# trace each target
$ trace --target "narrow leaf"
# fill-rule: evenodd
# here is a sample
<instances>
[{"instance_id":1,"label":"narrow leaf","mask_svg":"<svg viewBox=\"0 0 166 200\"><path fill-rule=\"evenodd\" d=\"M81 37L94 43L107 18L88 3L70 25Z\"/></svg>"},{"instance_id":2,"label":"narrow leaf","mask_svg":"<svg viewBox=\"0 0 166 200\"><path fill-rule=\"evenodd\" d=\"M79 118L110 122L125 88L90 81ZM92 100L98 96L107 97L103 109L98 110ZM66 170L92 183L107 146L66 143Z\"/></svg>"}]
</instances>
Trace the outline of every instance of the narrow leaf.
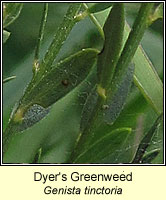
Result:
<instances>
[{"instance_id":1,"label":"narrow leaf","mask_svg":"<svg viewBox=\"0 0 166 200\"><path fill-rule=\"evenodd\" d=\"M11 137L12 137L12 133L16 133L20 131L24 130L30 127L39 121L48 114L49 110L48 106L50 106L68 93L79 85L87 76L91 70L94 63L97 57L98 51L94 49L83 49L83 50L59 62L50 72L45 74L39 83L32 88L32 90L25 94L22 98L18 107L14 110L7 128L6 129L3 139L3 147L4 145L3 151L5 152L8 147L9 142Z\"/></svg>"},{"instance_id":2,"label":"narrow leaf","mask_svg":"<svg viewBox=\"0 0 166 200\"><path fill-rule=\"evenodd\" d=\"M140 9L133 26L131 31L130 32L127 40L124 47L117 65L118 65L118 68L116 68L116 75L122 73L128 66L132 60L135 53L144 34L146 29L148 26L148 22L149 16L153 7L153 3L142 3Z\"/></svg>"},{"instance_id":3,"label":"narrow leaf","mask_svg":"<svg viewBox=\"0 0 166 200\"><path fill-rule=\"evenodd\" d=\"M24 115L23 119L21 119L18 117L22 117L19 115L17 117L19 118L17 119L15 115L14 121L15 119L15 122L19 122L19 120L21 120L19 124L17 125L19 126L15 126L15 132L19 132L27 129L35 124L45 117L49 112L50 111L50 107L46 108L46 109L39 105L35 104L33 105L28 109Z\"/></svg>"},{"instance_id":4,"label":"narrow leaf","mask_svg":"<svg viewBox=\"0 0 166 200\"><path fill-rule=\"evenodd\" d=\"M139 46L133 58L133 63L135 64L134 81L135 85L139 88L140 91L143 95L147 101L153 108L158 115L161 115L159 114L163 113L163 85L158 75L153 66L153 65L148 58L148 57L141 47L142 46ZM125 27L124 36L124 42L127 40L130 29L129 25L126 23ZM100 22L101 25L97 25L97 28L101 26L103 26L103 24L104 23ZM149 22L147 22L147 25L149 25ZM91 16L90 19L93 21ZM99 24L98 20L96 19L98 23ZM153 86L150 84L153 83ZM96 22L94 23L95 25L96 23Z\"/></svg>"},{"instance_id":5,"label":"narrow leaf","mask_svg":"<svg viewBox=\"0 0 166 200\"><path fill-rule=\"evenodd\" d=\"M103 28L105 36L105 40L103 49L99 55L98 57L97 68L99 83L100 84L102 88L106 89L111 86L110 85L115 69L117 62L119 58L122 45L123 34L124 26L124 5L121 3L117 3L119 4L114 4L114 5L105 23Z\"/></svg>"},{"instance_id":6,"label":"narrow leaf","mask_svg":"<svg viewBox=\"0 0 166 200\"><path fill-rule=\"evenodd\" d=\"M8 39L10 35L10 32L9 32L5 30L3 30L3 43L5 43Z\"/></svg>"},{"instance_id":7,"label":"narrow leaf","mask_svg":"<svg viewBox=\"0 0 166 200\"><path fill-rule=\"evenodd\" d=\"M163 112L163 85L158 75L148 57L141 47L140 45L134 56L133 61L135 65L134 80L135 85L139 88L140 91L148 102L159 115ZM125 34L124 36L126 40L128 35L130 28L128 24L126 24L125 29ZM152 84L153 82L153 86Z\"/></svg>"},{"instance_id":8,"label":"narrow leaf","mask_svg":"<svg viewBox=\"0 0 166 200\"><path fill-rule=\"evenodd\" d=\"M87 13L86 11L82 13L85 13L85 16L82 17L86 17L88 15L92 21L96 26L102 38L104 39L105 35L104 37L104 33L103 29L98 21L94 15L95 14L89 13ZM83 3L83 7L86 9L88 9L88 7L86 3Z\"/></svg>"},{"instance_id":9,"label":"narrow leaf","mask_svg":"<svg viewBox=\"0 0 166 200\"><path fill-rule=\"evenodd\" d=\"M11 140L14 135L22 133L22 132L35 124L45 117L49 112L50 110L50 108L44 109L44 108L36 104L32 106L24 113L23 112L20 108L15 112L15 108L14 110L11 117L7 127L3 135L3 154L7 151ZM13 117L14 115L14 119Z\"/></svg>"},{"instance_id":10,"label":"narrow leaf","mask_svg":"<svg viewBox=\"0 0 166 200\"><path fill-rule=\"evenodd\" d=\"M99 105L100 98L97 90L97 86L94 87L89 95L83 108L82 114L81 115L80 132L82 133L86 127L90 127L91 119L95 117L96 110L100 107L99 114L98 112L96 117L96 122L94 122L94 126L97 127L98 121L100 121L101 121L108 124L113 124L119 115L124 106L127 97L129 93L130 89L133 79L134 70L134 66L132 63L129 67L127 72L124 72L123 76L120 76L120 77L116 79L115 85L112 89L108 90L108 95L105 101L100 104L102 105ZM97 120L97 119L98 117L101 120Z\"/></svg>"},{"instance_id":11,"label":"narrow leaf","mask_svg":"<svg viewBox=\"0 0 166 200\"><path fill-rule=\"evenodd\" d=\"M119 128L107 134L98 140L91 146L83 152L75 159L74 159L72 163L101 163L101 160L106 157L116 152L116 150L119 150L128 136L131 132L131 128Z\"/></svg>"},{"instance_id":12,"label":"narrow leaf","mask_svg":"<svg viewBox=\"0 0 166 200\"><path fill-rule=\"evenodd\" d=\"M107 99L106 99L104 111L104 119L106 123L113 124L119 115L125 103L127 97L129 93L130 89L133 79L134 70L134 66L132 63L130 66L129 64L128 70L123 72L120 76L116 77L116 75L113 79L112 88L109 90Z\"/></svg>"},{"instance_id":13,"label":"narrow leaf","mask_svg":"<svg viewBox=\"0 0 166 200\"><path fill-rule=\"evenodd\" d=\"M97 110L93 114L89 121L88 125L81 134L77 141L76 146L71 156L75 158L87 149L90 143L87 139L91 132L91 127L93 127L97 120L101 106L106 106L106 111L104 112L105 116L104 117L106 122L112 124L115 120L119 114L122 109L126 99L131 83L133 72L133 70L128 74L129 66L138 47L143 35L145 31L148 26L148 19L152 9L154 3L142 3L142 4L137 17L134 23L132 31L130 33L126 43L119 59L117 59L118 61L116 69L114 67L113 71L106 68L105 71L102 68L100 69L97 64L98 69L99 79L99 87L98 93L99 95L97 103L94 110ZM122 90L122 85L124 80L126 80L126 85L129 86L125 88L123 99L121 99L120 93L123 89ZM115 102L119 100L120 98L120 102L118 107L116 107L114 114L110 117L109 115L116 104ZM102 104L109 99L113 102L109 102L105 105ZM113 82L109 79L110 73L113 77ZM125 75L127 73L130 78L124 79ZM109 109L109 105L108 103L112 103L111 110ZM110 13L111 14L115 8L114 6ZM109 76L105 73L109 71ZM111 89L107 91L107 87ZM109 45L108 49L111 47ZM104 74L102 74L102 69ZM120 86L117 84L120 83ZM105 24L107 24L107 20L106 22ZM102 60L104 60L105 56ZM110 62L104 62L109 63ZM102 86L105 85L105 87Z\"/></svg>"},{"instance_id":14,"label":"narrow leaf","mask_svg":"<svg viewBox=\"0 0 166 200\"><path fill-rule=\"evenodd\" d=\"M143 51L139 49L137 50L139 44L145 31L149 24L148 23L149 17L151 13L153 5L153 3L149 3L149 4L142 3L140 10L132 29L130 33L118 63L119 68L118 66L116 69L116 74L121 73L123 73L129 62L133 59L133 61L136 65L134 80L135 84L137 85L141 92L148 101L153 107L158 114L161 114L163 111L163 92L161 80L160 80L152 66L147 58L143 55ZM151 84L153 78L153 89ZM136 51L136 49L138 54L134 55Z\"/></svg>"},{"instance_id":15,"label":"narrow leaf","mask_svg":"<svg viewBox=\"0 0 166 200\"><path fill-rule=\"evenodd\" d=\"M55 59L68 36L74 25L76 24L77 20L75 19L81 7L81 3L74 3L76 4L71 4L68 9L66 15L65 15L61 24L58 28L55 33L54 38L47 51L41 63L33 63L37 66L33 67L35 68L35 75L28 86L26 90L27 96L29 91L30 92L35 85L39 83L45 74L46 73L48 73L54 66L52 65Z\"/></svg>"},{"instance_id":16,"label":"narrow leaf","mask_svg":"<svg viewBox=\"0 0 166 200\"><path fill-rule=\"evenodd\" d=\"M160 124L163 116L161 115L160 115L155 122L151 128L141 141L141 142L136 153L135 157L132 162L133 163L142 163L142 159L144 154L146 151L146 150L150 144L151 141L154 136L155 133L158 128L158 127Z\"/></svg>"},{"instance_id":17,"label":"narrow leaf","mask_svg":"<svg viewBox=\"0 0 166 200\"><path fill-rule=\"evenodd\" d=\"M111 11L104 26L105 40L103 51L99 54L97 64L97 68L98 82L97 86L95 86L88 98L83 110L82 117L81 115L80 137L77 141L76 147L73 152L72 156L74 157L79 154L83 151L87 149L89 145L89 140L86 138L93 134L91 134L92 127L93 127L98 123L98 119L100 115L101 109L102 106L106 106L102 104L104 104L107 97L106 96L108 93L107 89L110 87L110 83L115 69L116 64L120 54L122 41L124 24L124 9L123 4L115 4L115 5Z\"/></svg>"},{"instance_id":18,"label":"narrow leaf","mask_svg":"<svg viewBox=\"0 0 166 200\"><path fill-rule=\"evenodd\" d=\"M33 87L31 91L30 91L24 95L22 100L21 101L22 106L21 106L23 110L29 105L38 104L44 107L44 108L48 107L67 94L73 89L77 86L86 78L90 71L96 59L98 52L97 50L93 49L83 49L83 50L59 62L57 65L53 67L51 71L46 73L38 83Z\"/></svg>"},{"instance_id":19,"label":"narrow leaf","mask_svg":"<svg viewBox=\"0 0 166 200\"><path fill-rule=\"evenodd\" d=\"M3 153L5 153L8 148L9 142L12 136L12 133L16 133L20 131L24 130L33 125L47 115L49 111L48 107L63 97L80 84L87 76L92 68L97 56L98 51L94 49L85 49L65 59L57 64L50 72L45 74L39 83L32 88L32 90L25 94L21 100L19 105L13 113L10 121L3 137ZM37 108L36 106L37 103Z\"/></svg>"},{"instance_id":20,"label":"narrow leaf","mask_svg":"<svg viewBox=\"0 0 166 200\"><path fill-rule=\"evenodd\" d=\"M103 102L103 100L99 95L97 91L97 85L95 85L88 97L83 108L82 114L81 115L80 130L80 134L76 141L74 150L71 156L72 159L76 157L87 149L91 144L91 140L93 139L94 134L94 129L99 125L100 125L102 117L101 114L101 109ZM71 162L70 160L69 162Z\"/></svg>"},{"instance_id":21,"label":"narrow leaf","mask_svg":"<svg viewBox=\"0 0 166 200\"><path fill-rule=\"evenodd\" d=\"M89 122L90 124L90 120L94 115L94 111L97 109L95 109L97 104L98 98L99 96L96 90L96 85L95 85L91 92L88 96L86 100L85 104L82 111L81 118L80 127L80 131L82 134L84 130L87 126L88 127Z\"/></svg>"},{"instance_id":22,"label":"narrow leaf","mask_svg":"<svg viewBox=\"0 0 166 200\"><path fill-rule=\"evenodd\" d=\"M70 5L64 18L61 24L56 31L54 38L43 59L40 65L39 66L38 76L36 76L35 81L39 80L45 72L46 70L50 70L52 67L53 62L55 59L61 48L68 36L73 27L76 23L75 17L79 11L81 7L81 3L75 3Z\"/></svg>"},{"instance_id":23,"label":"narrow leaf","mask_svg":"<svg viewBox=\"0 0 166 200\"><path fill-rule=\"evenodd\" d=\"M23 6L23 3L13 3L9 2L11 3L3 3L3 28L7 27L9 25L14 22L19 15Z\"/></svg>"},{"instance_id":24,"label":"narrow leaf","mask_svg":"<svg viewBox=\"0 0 166 200\"><path fill-rule=\"evenodd\" d=\"M10 81L16 78L16 76L10 76L12 77L8 77L4 79L3 78L3 83L9 82Z\"/></svg>"}]
</instances>

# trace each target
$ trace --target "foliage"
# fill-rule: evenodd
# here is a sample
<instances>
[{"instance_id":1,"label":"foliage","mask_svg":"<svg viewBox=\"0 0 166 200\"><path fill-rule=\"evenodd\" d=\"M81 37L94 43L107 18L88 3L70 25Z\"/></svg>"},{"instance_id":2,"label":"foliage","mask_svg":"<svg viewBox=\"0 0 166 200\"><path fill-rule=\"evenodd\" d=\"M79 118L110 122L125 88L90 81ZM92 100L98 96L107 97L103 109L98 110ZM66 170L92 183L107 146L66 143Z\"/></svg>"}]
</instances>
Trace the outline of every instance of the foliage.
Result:
<instances>
[{"instance_id":1,"label":"foliage","mask_svg":"<svg viewBox=\"0 0 166 200\"><path fill-rule=\"evenodd\" d=\"M156 149L151 139L161 122L156 122L149 132L151 122L150 115L154 122L158 115L162 115L163 109L162 99L163 95L162 83L152 64L147 56L139 45L146 30L152 22L161 17L161 8L154 9L154 3L142 3L134 23L131 32L126 20L125 11L125 3L98 3L88 6L81 3L64 4L68 6L67 11L61 23L55 32L50 46L44 47L42 43L45 29L47 30L47 12L49 13L48 4L44 3L43 15L40 25L39 34L35 50L35 57L32 62L32 57L27 60L18 70L16 80L10 77L4 80L4 90L9 97L9 101L5 100L4 107L3 163L10 163L120 163L151 163L156 159L158 163L162 163L162 154L163 156L162 144ZM98 29L97 36L101 42L97 47L90 44L86 45L82 43L79 48L75 47L73 52L72 45L77 43L76 39L77 33L80 37L80 41L84 41L84 38L76 28L83 25L82 23L88 24L91 20ZM18 3L9 3L5 6L11 8L5 10L4 23L4 28L14 21L9 22L11 14L16 18L21 10L22 4L18 6ZM10 90L17 86L18 83L20 86L16 94L10 94ZM24 84L20 85L19 72L23 79L26 75L27 79ZM162 128L156 139L158 141L162 138ZM34 63L30 73L29 63ZM147 148L150 148L149 153L145 155ZM9 117L10 110L15 103L14 107ZM143 116L142 123L138 120ZM22 69L28 73L21 73ZM145 140L146 145L141 144ZM47 51L42 54L42 50ZM10 83L5 83L10 79ZM90 27L94 26L91 22ZM24 89L24 93L21 97L21 95ZM69 52L65 52L67 48ZM128 118L125 116L133 116Z\"/></svg>"}]
</instances>

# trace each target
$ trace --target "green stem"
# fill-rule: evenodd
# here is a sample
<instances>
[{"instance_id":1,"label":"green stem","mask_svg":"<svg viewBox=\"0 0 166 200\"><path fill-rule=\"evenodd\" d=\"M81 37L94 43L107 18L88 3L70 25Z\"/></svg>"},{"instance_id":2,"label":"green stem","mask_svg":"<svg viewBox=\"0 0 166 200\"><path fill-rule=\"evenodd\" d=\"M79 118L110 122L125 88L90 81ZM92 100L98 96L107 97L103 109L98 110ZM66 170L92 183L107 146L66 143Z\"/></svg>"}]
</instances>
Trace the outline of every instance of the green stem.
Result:
<instances>
[{"instance_id":1,"label":"green stem","mask_svg":"<svg viewBox=\"0 0 166 200\"><path fill-rule=\"evenodd\" d=\"M90 18L92 21L96 26L102 38L105 39L104 32L100 24L96 18L93 14L87 13ZM87 7L86 3L83 3L84 8L87 9L88 9L88 5Z\"/></svg>"},{"instance_id":2,"label":"green stem","mask_svg":"<svg viewBox=\"0 0 166 200\"><path fill-rule=\"evenodd\" d=\"M70 5L64 18L62 23L59 27L55 34L54 38L44 58L40 64L40 66L38 66L38 62L37 62L33 64L37 64L34 68L34 70L36 66L38 70L38 72L35 77L34 75L24 94L20 100L18 107L16 111L23 108L24 112L32 105L34 104L33 99L29 98L29 96L32 90L33 90L43 77L43 74L47 74L47 70L51 70L51 66L55 58L58 53L64 42L68 36L71 30L76 23L75 17L79 11L81 7L82 3L75 3L71 5ZM40 29L39 34L39 38L38 45L37 49L39 49L44 28L45 20L42 20ZM43 19L46 19L47 7L45 4L45 8L43 14ZM38 50L36 50L35 57L38 58Z\"/></svg>"},{"instance_id":3,"label":"green stem","mask_svg":"<svg viewBox=\"0 0 166 200\"><path fill-rule=\"evenodd\" d=\"M45 66L43 70L44 72L45 68L50 68L50 67L55 59L57 54L58 54L60 49L62 46L64 42L67 38L74 25L75 25L77 21L76 22L75 17L78 13L81 7L81 3L75 3L71 5L67 11L67 12L62 23L59 28L58 28L56 32L53 40L42 62L40 66L42 68L41 66Z\"/></svg>"},{"instance_id":4,"label":"green stem","mask_svg":"<svg viewBox=\"0 0 166 200\"><path fill-rule=\"evenodd\" d=\"M36 67L38 66L39 58L39 54L41 43L43 39L44 31L47 19L48 9L48 3L44 3L44 7L43 11L42 18L39 31L39 34L36 47L34 61L34 67L36 70L33 71L36 71L38 69Z\"/></svg>"},{"instance_id":5,"label":"green stem","mask_svg":"<svg viewBox=\"0 0 166 200\"><path fill-rule=\"evenodd\" d=\"M122 69L119 71L122 71L126 69L132 60L133 57L141 41L146 29L149 25L149 17L151 13L154 3L142 3L141 7L138 14L128 38L123 50L120 58L117 65L118 67L115 69ZM118 70L117 73L120 73ZM117 76L116 74L115 76ZM119 67L120 66L122 67Z\"/></svg>"},{"instance_id":6,"label":"green stem","mask_svg":"<svg viewBox=\"0 0 166 200\"><path fill-rule=\"evenodd\" d=\"M134 23L132 31L130 33L124 48L120 57L117 65L120 70L115 72L115 77L118 77L118 80L115 81L119 81L119 78L121 78L121 73L125 73L122 71L128 69L128 65L129 65L136 51L143 36L145 31L149 24L149 17L151 13L151 11L153 7L153 3L142 3L142 4L137 17ZM89 137L87 141L87 135L88 137L91 133L91 129L96 121L99 112L103 103L103 99L99 96L96 104L92 118L91 117L90 122L81 135L77 144L72 154L69 162L74 162L80 152L81 151L86 149L89 144L90 146L90 142Z\"/></svg>"}]
</instances>

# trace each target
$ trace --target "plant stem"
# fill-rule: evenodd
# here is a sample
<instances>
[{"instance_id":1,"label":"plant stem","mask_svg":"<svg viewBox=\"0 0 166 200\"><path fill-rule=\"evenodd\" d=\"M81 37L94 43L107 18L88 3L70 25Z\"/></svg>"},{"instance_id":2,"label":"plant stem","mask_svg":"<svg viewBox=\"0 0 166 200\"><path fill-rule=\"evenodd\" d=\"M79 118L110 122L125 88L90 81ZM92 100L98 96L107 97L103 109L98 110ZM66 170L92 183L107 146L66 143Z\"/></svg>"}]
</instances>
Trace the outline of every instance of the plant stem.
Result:
<instances>
[{"instance_id":1,"label":"plant stem","mask_svg":"<svg viewBox=\"0 0 166 200\"><path fill-rule=\"evenodd\" d=\"M88 15L92 21L96 26L103 40L104 38L105 40L104 32L99 22L97 21L96 17L92 14L88 13ZM83 7L84 5L85 9L88 9L88 5L87 7L86 3L83 3Z\"/></svg>"},{"instance_id":2,"label":"plant stem","mask_svg":"<svg viewBox=\"0 0 166 200\"><path fill-rule=\"evenodd\" d=\"M137 17L134 23L132 31L130 33L126 43L123 50L116 67L115 76L114 76L117 82L121 80L118 80L121 78L121 74L128 69L128 65L130 64L135 53L143 36L145 31L149 24L149 17L154 4L152 3L142 3ZM84 151L90 144L89 135L92 135L91 130L91 129L96 121L99 112L104 99L99 96L97 101L93 115L91 119L90 118L90 122L81 135L77 144L71 156L71 160L68 162L73 162L77 157L79 155L80 151Z\"/></svg>"},{"instance_id":3,"label":"plant stem","mask_svg":"<svg viewBox=\"0 0 166 200\"><path fill-rule=\"evenodd\" d=\"M55 59L55 58L62 46L64 42L67 38L74 25L77 23L75 17L78 13L79 12L82 5L82 3L72 3L69 7L65 16L61 24L56 32L53 40L44 58L40 64L40 67L38 62L39 56L39 51L44 32L44 29L46 21L47 15L48 5L46 2L44 5L44 9L41 23L40 28L38 41L35 53L35 60L34 64L38 64L33 68L35 73L36 71L35 67L36 67L38 72L35 77L34 75L24 94L20 100L18 105L16 109L14 110L7 127L4 134L3 139L3 153L7 151L9 143L9 142L12 137L18 130L19 124L21 124L24 118L23 118L26 111L34 104L33 100L30 96L32 90L33 90L43 77L44 74L48 74L47 70L51 70L51 68L52 64Z\"/></svg>"},{"instance_id":4,"label":"plant stem","mask_svg":"<svg viewBox=\"0 0 166 200\"><path fill-rule=\"evenodd\" d=\"M119 73L127 68L131 61L141 41L146 29L149 25L149 17L152 11L152 10L154 3L142 3L137 17L132 28L132 29L126 42L123 50L117 65L118 66L116 69L118 70L115 72ZM121 69L119 72L118 69ZM120 65L122 67L119 67Z\"/></svg>"},{"instance_id":5,"label":"plant stem","mask_svg":"<svg viewBox=\"0 0 166 200\"><path fill-rule=\"evenodd\" d=\"M75 25L77 21L76 22L75 17L78 13L80 9L82 4L80 3L73 3L68 9L66 14L62 22L62 23L57 30L54 36L54 38L51 44L46 53L44 58L41 63L40 68L41 66L41 73L42 75L43 71L44 73L46 68L50 68L64 42L67 38L74 25Z\"/></svg>"},{"instance_id":6,"label":"plant stem","mask_svg":"<svg viewBox=\"0 0 166 200\"><path fill-rule=\"evenodd\" d=\"M47 19L48 9L48 3L44 3L44 7L41 21L39 32L39 34L36 47L34 61L34 68L35 68L34 72L38 71L37 70L37 68L39 60L39 54L41 43L43 39L44 31Z\"/></svg>"}]
</instances>

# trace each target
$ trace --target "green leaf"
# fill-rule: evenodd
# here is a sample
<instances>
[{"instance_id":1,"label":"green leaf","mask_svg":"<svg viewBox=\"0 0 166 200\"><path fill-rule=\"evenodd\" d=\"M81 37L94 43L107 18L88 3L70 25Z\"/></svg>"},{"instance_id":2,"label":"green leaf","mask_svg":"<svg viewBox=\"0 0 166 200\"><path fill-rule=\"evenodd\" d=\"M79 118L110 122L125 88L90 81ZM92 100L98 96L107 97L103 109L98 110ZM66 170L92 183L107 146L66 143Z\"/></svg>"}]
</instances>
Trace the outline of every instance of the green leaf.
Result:
<instances>
[{"instance_id":1,"label":"green leaf","mask_svg":"<svg viewBox=\"0 0 166 200\"><path fill-rule=\"evenodd\" d=\"M163 85L158 75L148 57L144 51L143 50L141 46L139 46L134 56L133 61L135 65L134 80L135 85L139 88L140 91L143 95L147 101L159 115L160 114L163 112ZM125 34L124 36L126 40L130 30L129 26L126 23L125 30Z\"/></svg>"},{"instance_id":2,"label":"green leaf","mask_svg":"<svg viewBox=\"0 0 166 200\"><path fill-rule=\"evenodd\" d=\"M110 2L105 3L99 2L101 3L96 3L92 6L87 9L87 12L90 13L94 13L102 11L108 8L113 6L114 3Z\"/></svg>"},{"instance_id":3,"label":"green leaf","mask_svg":"<svg viewBox=\"0 0 166 200\"><path fill-rule=\"evenodd\" d=\"M120 76L116 77L116 74L114 78L113 77L112 89L111 87L108 93L108 96L105 102L105 108L103 107L104 112L103 113L105 122L111 125L112 124L113 124L119 115L125 103L127 97L129 93L130 89L133 79L134 70L134 66L133 64L129 65L129 66L127 71L123 71L123 72Z\"/></svg>"},{"instance_id":4,"label":"green leaf","mask_svg":"<svg viewBox=\"0 0 166 200\"><path fill-rule=\"evenodd\" d=\"M95 122L94 127L96 127L99 122L100 121L101 121L108 124L113 124L119 115L123 108L127 97L129 93L130 89L133 79L134 70L134 66L132 63L129 67L127 72L124 72L123 76L120 76L118 79L116 76L116 81L113 83L115 84L113 88L109 90L108 91L108 95L106 99L102 105L100 111L98 111L102 113L101 115L99 112L97 118L101 118ZM97 87L95 86L92 90L87 99L83 108L82 114L81 115L80 132L82 133L86 127L88 127L91 122L90 119L94 117L97 107L98 107L99 95L97 91Z\"/></svg>"},{"instance_id":5,"label":"green leaf","mask_svg":"<svg viewBox=\"0 0 166 200\"><path fill-rule=\"evenodd\" d=\"M86 149L90 145L88 139L89 135L92 135L92 127L96 126L100 117L101 108L105 106L105 100L110 99L109 95L110 91L109 89L111 84L110 84L112 79L119 56L121 49L123 33L124 25L124 9L123 4L116 4L111 11L104 26L105 40L103 51L99 54L98 58L97 67L98 83L97 87L95 86L87 100L85 104L81 118L80 133L80 137L77 141L77 145L73 153L72 157L76 156ZM121 112L122 107L119 108L118 112ZM123 105L124 102L120 104ZM115 89L118 86L116 85ZM123 100L125 101L125 97ZM105 115L105 113L102 114ZM112 90L111 93L112 95Z\"/></svg>"},{"instance_id":6,"label":"green leaf","mask_svg":"<svg viewBox=\"0 0 166 200\"><path fill-rule=\"evenodd\" d=\"M122 44L123 35L124 27L124 5L121 3L117 3L119 4L114 4L114 5L105 23L103 28L105 36L105 40L103 49L99 55L98 57L97 68L97 72L100 86L105 89L109 88L110 87L110 83L112 79L115 69L118 60L120 55Z\"/></svg>"},{"instance_id":7,"label":"green leaf","mask_svg":"<svg viewBox=\"0 0 166 200\"><path fill-rule=\"evenodd\" d=\"M5 30L3 30L3 43L5 43L8 39L11 33Z\"/></svg>"},{"instance_id":8,"label":"green leaf","mask_svg":"<svg viewBox=\"0 0 166 200\"><path fill-rule=\"evenodd\" d=\"M119 128L105 135L98 140L94 143L87 149L83 152L75 159L74 159L73 163L101 163L101 160L110 155L114 154L117 150L119 150L128 136L131 132L131 128Z\"/></svg>"},{"instance_id":9,"label":"green leaf","mask_svg":"<svg viewBox=\"0 0 166 200\"><path fill-rule=\"evenodd\" d=\"M7 27L9 25L14 22L19 15L23 6L23 3L13 3L9 2L11 3L3 3L3 28Z\"/></svg>"},{"instance_id":10,"label":"green leaf","mask_svg":"<svg viewBox=\"0 0 166 200\"><path fill-rule=\"evenodd\" d=\"M161 115L160 115L155 122L151 128L148 132L143 138L141 141L135 156L132 162L133 163L142 163L142 161L144 154L146 151L146 150L149 146L151 141L154 136L154 135L158 129L159 126L162 120L163 116Z\"/></svg>"},{"instance_id":11,"label":"green leaf","mask_svg":"<svg viewBox=\"0 0 166 200\"><path fill-rule=\"evenodd\" d=\"M142 3L140 9L136 18L134 22L134 24L131 31L130 32L124 47L119 60L118 61L118 66L116 69L116 74L118 74L123 73L123 72L128 66L132 61L133 58L143 36L147 27L148 27L148 22L149 16L153 7L153 3Z\"/></svg>"},{"instance_id":12,"label":"green leaf","mask_svg":"<svg viewBox=\"0 0 166 200\"><path fill-rule=\"evenodd\" d=\"M72 149L79 130L80 113L82 107L78 99L78 95L80 95L80 90L83 86L85 92L88 86L86 79L83 83L65 97L61 99L55 104L52 106L48 115L33 126L25 130L13 135L9 145L8 149L4 155L4 163L30 163L34 162L35 156L40 148L42 148L42 151L40 163L65 163L66 159L69 155ZM16 89L15 85L13 89Z\"/></svg>"},{"instance_id":13,"label":"green leaf","mask_svg":"<svg viewBox=\"0 0 166 200\"><path fill-rule=\"evenodd\" d=\"M97 50L93 49L83 49L83 50L59 62L57 65L53 67L51 71L45 73L42 78L31 90L26 92L21 102L21 103L23 107L29 105L38 104L44 107L48 107L67 94L73 89L81 83L87 76L92 68L93 65L96 59L98 52Z\"/></svg>"},{"instance_id":14,"label":"green leaf","mask_svg":"<svg viewBox=\"0 0 166 200\"><path fill-rule=\"evenodd\" d=\"M83 49L83 50L59 62L56 67L53 68L50 72L45 74L39 83L33 87L31 91L27 91L21 100L19 105L13 113L11 120L6 130L3 138L3 142L4 152L7 150L9 142L13 132L15 133L26 129L42 119L46 115L50 112L48 107L63 97L67 94L82 82L88 75L91 70L94 63L97 57L98 51L94 49ZM35 105L35 110L33 109ZM48 108L48 109L44 109L44 108Z\"/></svg>"},{"instance_id":15,"label":"green leaf","mask_svg":"<svg viewBox=\"0 0 166 200\"><path fill-rule=\"evenodd\" d=\"M75 3L70 5L64 18L61 24L56 31L54 38L45 55L41 63L37 69L35 78L34 79L31 84L33 85L35 81L40 81L40 79L45 73L45 71L49 71L53 67L52 65L56 57L64 43L67 38L73 27L76 23L77 22L75 18L81 7L81 3Z\"/></svg>"},{"instance_id":16,"label":"green leaf","mask_svg":"<svg viewBox=\"0 0 166 200\"><path fill-rule=\"evenodd\" d=\"M12 140L12 142L16 145L14 146L11 145L10 152L11 155L15 151L13 155L12 160L8 160L5 162L10 162L10 161L14 163L19 162L23 163L32 162L26 158L28 155L32 157L32 155L36 152L33 148L34 141L39 144L41 144L40 138L42 134L49 135L48 139L42 141L46 148L42 152L43 159L42 162L47 163L65 162L65 157L68 152L72 150L73 138L79 130L75 130L76 125L78 127L79 120L76 120L72 115L75 108L80 102L73 102L73 99L69 104L68 95L62 100L67 99L63 103L63 107L59 107L61 100L58 102L57 103L52 115L52 124L47 124L43 121L41 121L42 126L35 130L31 130L27 133L25 138L22 137L17 143ZM137 107L137 112L144 112L144 115L146 115L145 109L140 111L139 107L142 107L142 102L140 99L136 102L133 102L133 106L130 110L133 114L125 115L120 120L124 122L122 126L117 127L125 127L123 126L132 127L128 124L130 119L135 118L136 114L132 111ZM15 85L12 90L6 91L10 94L6 99L12 99L10 95L18 96L17 94L19 89L23 84L22 81L20 85L20 82L17 87ZM68 118L60 118L57 122L57 118L62 115L67 116L68 114ZM27 76L27 72L26 71L26 76L22 77L21 75L21 79L24 83ZM125 154L127 147L124 150L124 158L129 159ZM69 110L67 110L71 103L73 107ZM105 131L106 130L101 130L101 136ZM146 107L151 108L143 101ZM19 66L22 68L25 62ZM32 59L29 63L29 67L32 62ZM122 160L118 160L119 163L122 163ZM77 118L81 114L77 113ZM119 152L123 151L120 147ZM70 130L72 125L74 128ZM25 75L25 69L23 69L24 73ZM5 85L12 85L12 83ZM73 36L71 39L75 39ZM80 92L78 95L82 95ZM7 102L4 101L5 104L7 104ZM55 116L56 118L56 124L55 121ZM4 110L5 114L7 112ZM59 111L57 114L57 109ZM70 118L72 120L69 122ZM58 123L58 128L56 127ZM134 146L131 142L130 144ZM75 31L72 32L75 34ZM38 134L38 137L35 136ZM14 150L17 148L17 151ZM70 48L71 50L71 45ZM20 135L21 136L22 132Z\"/></svg>"},{"instance_id":17,"label":"green leaf","mask_svg":"<svg viewBox=\"0 0 166 200\"><path fill-rule=\"evenodd\" d=\"M153 150L149 152L145 155L143 156L142 161L141 163L145 164L149 164L150 163L157 157L160 152L160 149L156 149L154 150Z\"/></svg>"},{"instance_id":18,"label":"green leaf","mask_svg":"<svg viewBox=\"0 0 166 200\"><path fill-rule=\"evenodd\" d=\"M90 122L90 120L94 115L95 110L99 95L98 94L96 90L96 84L93 89L92 87L92 89L86 100L86 101L81 114L80 130L81 133L83 133L84 129L87 127Z\"/></svg>"},{"instance_id":19,"label":"green leaf","mask_svg":"<svg viewBox=\"0 0 166 200\"><path fill-rule=\"evenodd\" d=\"M153 65L148 58L148 57L141 47L142 46L139 46L133 58L133 63L135 64L134 81L135 85L139 88L140 91L143 95L149 104L151 105L158 115L160 115L163 111L163 85L160 79L153 66ZM129 31L130 33L130 28L128 24L126 23L125 27L124 36L124 43L125 43L128 37ZM100 21L100 23L103 27L103 21ZM149 25L148 22L147 25Z\"/></svg>"}]
</instances>

